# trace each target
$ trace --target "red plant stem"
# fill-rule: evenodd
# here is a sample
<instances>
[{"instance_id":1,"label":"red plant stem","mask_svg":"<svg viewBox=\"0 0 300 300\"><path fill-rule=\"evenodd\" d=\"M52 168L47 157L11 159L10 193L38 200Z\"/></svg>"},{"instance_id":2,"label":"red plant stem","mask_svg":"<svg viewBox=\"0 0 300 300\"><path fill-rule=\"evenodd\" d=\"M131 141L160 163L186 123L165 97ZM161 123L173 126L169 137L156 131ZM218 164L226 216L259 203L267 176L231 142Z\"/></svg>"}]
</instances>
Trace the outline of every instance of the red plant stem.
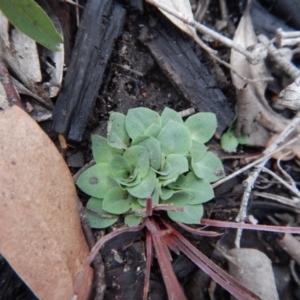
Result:
<instances>
[{"instance_id":1,"label":"red plant stem","mask_svg":"<svg viewBox=\"0 0 300 300\"><path fill-rule=\"evenodd\" d=\"M146 200L146 217L152 216L153 210L152 202L152 198L150 197L149 196Z\"/></svg>"},{"instance_id":2,"label":"red plant stem","mask_svg":"<svg viewBox=\"0 0 300 300\"><path fill-rule=\"evenodd\" d=\"M2 84L5 90L7 98L8 101L10 106L16 105L23 109L24 109L24 107L20 99L18 94L15 89L14 85L12 83L10 76L4 63L2 59L0 59L0 81Z\"/></svg>"},{"instance_id":3,"label":"red plant stem","mask_svg":"<svg viewBox=\"0 0 300 300\"><path fill-rule=\"evenodd\" d=\"M291 233L300 233L300 227L279 226L250 224L223 221L208 219L202 219L200 223L202 225L212 226L217 227L241 229L256 230L266 231L270 232Z\"/></svg>"},{"instance_id":4,"label":"red plant stem","mask_svg":"<svg viewBox=\"0 0 300 300\"><path fill-rule=\"evenodd\" d=\"M150 280L150 276L152 257L152 244L151 233L148 231L146 231L146 268L144 285L143 296L143 300L147 300L148 298L149 286Z\"/></svg>"},{"instance_id":5,"label":"red plant stem","mask_svg":"<svg viewBox=\"0 0 300 300\"><path fill-rule=\"evenodd\" d=\"M259 297L245 287L239 282L218 266L202 253L178 232L172 228L172 234L174 238L174 241L180 250L182 252L196 264L200 268L214 280L227 290L234 296L239 300L260 299Z\"/></svg>"},{"instance_id":6,"label":"red plant stem","mask_svg":"<svg viewBox=\"0 0 300 300\"><path fill-rule=\"evenodd\" d=\"M153 235L152 234L152 239L156 254L165 285L168 295L169 300L174 300L172 299L181 300L186 300L186 298L178 281L176 275L175 275L170 261L167 255L166 254L163 246L164 242L161 236Z\"/></svg>"},{"instance_id":7,"label":"red plant stem","mask_svg":"<svg viewBox=\"0 0 300 300\"><path fill-rule=\"evenodd\" d=\"M180 227L189 232L193 234L201 236L205 236L214 237L222 235L224 233L220 233L212 231L204 231L202 230L208 226L204 226L203 228L198 228L196 229L179 222L176 222Z\"/></svg>"}]
</instances>

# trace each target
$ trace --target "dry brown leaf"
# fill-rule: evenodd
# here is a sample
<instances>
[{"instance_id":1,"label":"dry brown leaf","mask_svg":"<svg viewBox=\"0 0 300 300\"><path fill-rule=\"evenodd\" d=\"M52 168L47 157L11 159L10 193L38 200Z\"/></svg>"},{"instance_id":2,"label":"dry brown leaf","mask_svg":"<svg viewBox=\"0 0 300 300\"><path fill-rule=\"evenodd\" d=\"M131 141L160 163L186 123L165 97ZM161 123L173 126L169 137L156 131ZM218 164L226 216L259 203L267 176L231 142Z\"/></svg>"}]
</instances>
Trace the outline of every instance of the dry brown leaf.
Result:
<instances>
[{"instance_id":1,"label":"dry brown leaf","mask_svg":"<svg viewBox=\"0 0 300 300\"><path fill-rule=\"evenodd\" d=\"M0 111L0 137L1 141L0 152L0 209L1 213L0 224L0 252L8 261L19 275L39 298L52 300L71 299L73 292L73 286L74 280L81 267L82 263L89 252L81 227L77 207L75 187L70 173L64 161L51 141L35 122L23 111L15 106L5 111ZM85 288L77 299L88 299L92 278L92 269L90 269L86 281Z\"/></svg>"},{"instance_id":2,"label":"dry brown leaf","mask_svg":"<svg viewBox=\"0 0 300 300\"><path fill-rule=\"evenodd\" d=\"M264 96L267 82L262 80L248 83L232 72L231 75L233 83L237 90L237 126L236 131L237 135L244 134L249 134L253 131L252 126L254 120L256 120L271 131L281 132L285 126L283 121L269 106ZM261 57L266 54L267 48L263 45L257 43L257 39L253 29L252 23L249 11L249 3L248 5L235 33L233 41L240 46L246 49L253 48L254 53L261 53ZM267 77L267 72L264 61L263 59L255 65L248 62L244 55L243 55L233 49L231 51L231 67L239 74L246 78L255 80Z\"/></svg>"},{"instance_id":3,"label":"dry brown leaf","mask_svg":"<svg viewBox=\"0 0 300 300\"><path fill-rule=\"evenodd\" d=\"M274 275L271 262L269 258L262 252L255 249L240 248L238 249L231 249L228 253L233 260L228 262L229 264L229 274L231 275L245 286L263 299L266 300L275 300L279 299L276 287Z\"/></svg>"}]
</instances>

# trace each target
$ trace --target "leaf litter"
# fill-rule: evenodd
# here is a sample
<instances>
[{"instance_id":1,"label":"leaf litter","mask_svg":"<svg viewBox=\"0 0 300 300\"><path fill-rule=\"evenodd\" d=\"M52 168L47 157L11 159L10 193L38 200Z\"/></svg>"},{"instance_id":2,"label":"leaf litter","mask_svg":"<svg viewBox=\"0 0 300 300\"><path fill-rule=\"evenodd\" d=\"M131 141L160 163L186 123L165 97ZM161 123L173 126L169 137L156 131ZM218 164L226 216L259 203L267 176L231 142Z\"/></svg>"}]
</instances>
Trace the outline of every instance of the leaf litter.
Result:
<instances>
[{"instance_id":1,"label":"leaf litter","mask_svg":"<svg viewBox=\"0 0 300 300\"><path fill-rule=\"evenodd\" d=\"M282 132L288 122L288 120L271 110L269 104L265 98L265 92L267 85L267 81L263 78L268 78L267 70L262 59L259 64L252 64L243 56L235 50L232 50L231 61L231 68L235 69L232 73L232 80L237 90L237 117L238 115L236 131L237 137L241 134L252 134L253 123L255 120L273 132ZM250 53L256 50L257 46L257 39L253 32L248 8L245 13L238 27L233 40L245 49L250 50ZM264 53L267 46L258 45ZM190 13L191 9L190 6L186 12L188 17L191 17ZM245 32L248 32L247 41L242 38L246 36ZM189 26L184 30L191 31L191 27ZM250 79L256 80L257 78L262 79L254 82ZM181 27L184 27L183 24L181 21ZM248 49L249 45L252 49ZM247 78L250 80L243 80Z\"/></svg>"}]
</instances>

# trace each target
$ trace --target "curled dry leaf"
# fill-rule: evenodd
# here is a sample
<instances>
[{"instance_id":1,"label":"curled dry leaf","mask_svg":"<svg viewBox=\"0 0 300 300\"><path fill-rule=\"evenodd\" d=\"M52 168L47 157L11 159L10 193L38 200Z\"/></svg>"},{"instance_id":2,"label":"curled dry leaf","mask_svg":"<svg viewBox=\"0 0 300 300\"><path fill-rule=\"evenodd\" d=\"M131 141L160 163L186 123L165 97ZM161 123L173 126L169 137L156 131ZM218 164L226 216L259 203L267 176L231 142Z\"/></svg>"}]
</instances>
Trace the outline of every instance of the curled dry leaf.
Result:
<instances>
[{"instance_id":1,"label":"curled dry leaf","mask_svg":"<svg viewBox=\"0 0 300 300\"><path fill-rule=\"evenodd\" d=\"M267 81L261 80L254 82L247 82L232 72L231 75L233 83L237 90L237 120L236 135L252 133L252 125L254 120L256 120L261 124L271 130L281 132L284 127L283 122L279 116L270 108L264 96L267 83ZM251 49L254 53L259 52L264 57L267 53L267 47L257 43L257 39L253 29L252 23L249 11L249 3L248 5L235 33L233 41L245 49ZM245 78L253 79L266 78L267 76L267 72L263 58L256 65L249 63L244 56L232 48L230 61L233 69Z\"/></svg>"},{"instance_id":2,"label":"curled dry leaf","mask_svg":"<svg viewBox=\"0 0 300 300\"><path fill-rule=\"evenodd\" d=\"M89 252L81 227L77 207L77 195L71 175L64 161L51 141L31 118L18 107L14 106L6 111L0 111L0 136L1 140L0 155L0 188L1 192L0 199L0 209L1 213L0 224L0 252L8 261L19 275L39 298L53 300L72 299L74 280L79 271L84 260ZM92 270L89 268L83 289L77 299L88 299L92 276Z\"/></svg>"}]
</instances>

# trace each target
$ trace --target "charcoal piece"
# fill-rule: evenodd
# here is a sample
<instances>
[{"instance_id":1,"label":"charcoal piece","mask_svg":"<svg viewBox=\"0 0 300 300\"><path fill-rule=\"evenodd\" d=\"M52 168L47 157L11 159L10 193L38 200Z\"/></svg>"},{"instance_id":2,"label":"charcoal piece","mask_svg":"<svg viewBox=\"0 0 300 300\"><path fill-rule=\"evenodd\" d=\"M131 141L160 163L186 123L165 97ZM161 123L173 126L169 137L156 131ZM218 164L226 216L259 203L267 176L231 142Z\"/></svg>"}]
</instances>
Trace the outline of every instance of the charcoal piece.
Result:
<instances>
[{"instance_id":1,"label":"charcoal piece","mask_svg":"<svg viewBox=\"0 0 300 300\"><path fill-rule=\"evenodd\" d=\"M95 103L106 66L112 52L115 41L123 27L125 19L125 11L121 5L117 3L112 4L112 0L89 0L85 8L79 30L77 34L74 48L72 54L63 86L56 103L53 114L53 123L52 128L55 132L66 134L70 140L80 141L87 122Z\"/></svg>"},{"instance_id":2,"label":"charcoal piece","mask_svg":"<svg viewBox=\"0 0 300 300\"><path fill-rule=\"evenodd\" d=\"M226 98L222 92L217 86L213 78L199 60L194 51L189 39L185 37L173 26L169 25L167 26L157 23L156 26L149 29L148 36L149 38L145 37L145 34L141 34L140 40L148 47L154 58L160 67L179 92L195 107L200 111L205 112L212 112L216 114L218 122L217 133L219 136L223 132L230 122L235 117L229 106Z\"/></svg>"}]
</instances>

